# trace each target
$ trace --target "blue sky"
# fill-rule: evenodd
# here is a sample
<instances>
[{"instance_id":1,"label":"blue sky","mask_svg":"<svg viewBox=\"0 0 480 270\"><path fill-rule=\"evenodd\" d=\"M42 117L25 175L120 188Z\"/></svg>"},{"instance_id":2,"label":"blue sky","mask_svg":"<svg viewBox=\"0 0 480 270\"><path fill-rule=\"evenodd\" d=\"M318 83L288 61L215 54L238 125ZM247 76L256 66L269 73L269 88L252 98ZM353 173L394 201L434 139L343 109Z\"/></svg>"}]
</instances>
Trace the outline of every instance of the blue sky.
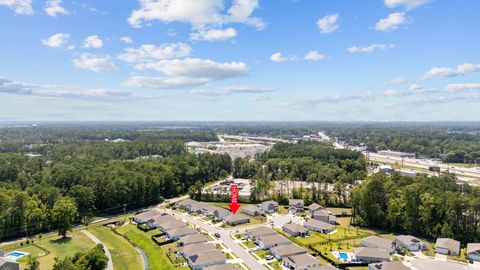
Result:
<instances>
[{"instance_id":1,"label":"blue sky","mask_svg":"<svg viewBox=\"0 0 480 270\"><path fill-rule=\"evenodd\" d=\"M480 2L475 0L349 0L128 0L118 1L0 0L0 121L25 120L279 120L382 121L480 120L480 15Z\"/></svg>"}]
</instances>

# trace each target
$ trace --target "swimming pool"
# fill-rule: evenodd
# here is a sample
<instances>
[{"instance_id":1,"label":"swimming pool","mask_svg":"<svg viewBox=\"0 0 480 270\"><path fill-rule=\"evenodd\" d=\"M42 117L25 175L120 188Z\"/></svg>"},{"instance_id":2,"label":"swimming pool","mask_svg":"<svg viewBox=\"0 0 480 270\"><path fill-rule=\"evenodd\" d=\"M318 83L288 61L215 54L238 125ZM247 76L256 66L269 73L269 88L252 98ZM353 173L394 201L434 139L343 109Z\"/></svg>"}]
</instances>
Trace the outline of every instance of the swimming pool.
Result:
<instances>
[{"instance_id":1,"label":"swimming pool","mask_svg":"<svg viewBox=\"0 0 480 270\"><path fill-rule=\"evenodd\" d=\"M339 260L343 262L350 262L354 261L354 257L353 253L349 252L339 251L332 251L331 254Z\"/></svg>"},{"instance_id":2,"label":"swimming pool","mask_svg":"<svg viewBox=\"0 0 480 270\"><path fill-rule=\"evenodd\" d=\"M15 251L11 252L5 255L5 259L6 258L13 260L17 260L22 257L26 256L30 253L27 253L19 251Z\"/></svg>"},{"instance_id":3,"label":"swimming pool","mask_svg":"<svg viewBox=\"0 0 480 270\"><path fill-rule=\"evenodd\" d=\"M347 253L343 252L339 252L339 258L343 260L345 260L349 259L349 257Z\"/></svg>"}]
</instances>

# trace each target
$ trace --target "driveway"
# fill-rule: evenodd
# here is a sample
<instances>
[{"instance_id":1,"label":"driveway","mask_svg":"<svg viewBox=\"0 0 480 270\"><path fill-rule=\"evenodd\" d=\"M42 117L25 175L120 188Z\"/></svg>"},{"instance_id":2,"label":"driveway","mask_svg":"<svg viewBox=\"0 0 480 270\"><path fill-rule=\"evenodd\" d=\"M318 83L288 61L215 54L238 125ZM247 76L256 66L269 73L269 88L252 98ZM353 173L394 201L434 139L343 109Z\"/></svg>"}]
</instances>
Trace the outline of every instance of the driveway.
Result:
<instances>
[{"instance_id":1,"label":"driveway","mask_svg":"<svg viewBox=\"0 0 480 270\"><path fill-rule=\"evenodd\" d=\"M89 238L96 244L102 244L106 256L108 257L107 270L112 270L114 269L113 266L112 258L109 250L107 246L100 241L99 239L89 232L85 230L80 231Z\"/></svg>"}]
</instances>

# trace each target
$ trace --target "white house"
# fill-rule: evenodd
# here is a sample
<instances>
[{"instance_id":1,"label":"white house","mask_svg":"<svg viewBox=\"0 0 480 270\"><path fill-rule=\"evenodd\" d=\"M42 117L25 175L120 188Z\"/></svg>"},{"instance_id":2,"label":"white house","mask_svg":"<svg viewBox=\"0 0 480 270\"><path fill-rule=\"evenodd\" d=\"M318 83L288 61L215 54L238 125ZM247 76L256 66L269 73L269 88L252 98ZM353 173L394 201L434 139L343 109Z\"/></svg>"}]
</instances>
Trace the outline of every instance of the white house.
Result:
<instances>
[{"instance_id":1,"label":"white house","mask_svg":"<svg viewBox=\"0 0 480 270\"><path fill-rule=\"evenodd\" d=\"M309 219L308 221L304 223L304 227L310 230L325 234L328 233L329 233L335 230L335 226L329 223L318 220L313 219Z\"/></svg>"},{"instance_id":2,"label":"white house","mask_svg":"<svg viewBox=\"0 0 480 270\"><path fill-rule=\"evenodd\" d=\"M278 209L278 203L272 200L268 201L265 201L258 205L265 213L271 213L269 214L276 212Z\"/></svg>"},{"instance_id":3,"label":"white house","mask_svg":"<svg viewBox=\"0 0 480 270\"><path fill-rule=\"evenodd\" d=\"M302 254L298 255L290 256L283 258L282 262L283 266L289 269L294 270L305 270L312 269L316 268L320 266L320 261L318 260L314 257L308 254Z\"/></svg>"},{"instance_id":4,"label":"white house","mask_svg":"<svg viewBox=\"0 0 480 270\"><path fill-rule=\"evenodd\" d=\"M410 251L414 252L424 250L426 249L426 246L422 241L415 237L410 235L400 235L395 238L395 244L397 248L402 247Z\"/></svg>"},{"instance_id":5,"label":"white house","mask_svg":"<svg viewBox=\"0 0 480 270\"><path fill-rule=\"evenodd\" d=\"M304 210L304 203L303 199L289 199L289 211L294 214L296 213Z\"/></svg>"},{"instance_id":6,"label":"white house","mask_svg":"<svg viewBox=\"0 0 480 270\"><path fill-rule=\"evenodd\" d=\"M438 238L436 242L435 248L435 252L440 254L458 256L460 253L460 242L453 239L447 238Z\"/></svg>"},{"instance_id":7,"label":"white house","mask_svg":"<svg viewBox=\"0 0 480 270\"><path fill-rule=\"evenodd\" d=\"M467 256L469 260L478 261L480 261L480 243L468 243L467 246Z\"/></svg>"},{"instance_id":8,"label":"white house","mask_svg":"<svg viewBox=\"0 0 480 270\"><path fill-rule=\"evenodd\" d=\"M188 264L192 269L193 270L200 270L209 266L226 264L226 258L225 254L219 251L216 250L211 252L206 252L194 255L188 257Z\"/></svg>"},{"instance_id":9,"label":"white house","mask_svg":"<svg viewBox=\"0 0 480 270\"><path fill-rule=\"evenodd\" d=\"M285 245L291 244L291 241L285 237L277 233L278 234L259 236L255 241L255 242L259 247L261 250L269 249L276 246Z\"/></svg>"},{"instance_id":10,"label":"white house","mask_svg":"<svg viewBox=\"0 0 480 270\"><path fill-rule=\"evenodd\" d=\"M353 252L356 259L367 263L379 262L388 261L390 260L390 254L387 250L383 249L376 248L362 247L357 247L359 248L354 248L354 252Z\"/></svg>"}]
</instances>

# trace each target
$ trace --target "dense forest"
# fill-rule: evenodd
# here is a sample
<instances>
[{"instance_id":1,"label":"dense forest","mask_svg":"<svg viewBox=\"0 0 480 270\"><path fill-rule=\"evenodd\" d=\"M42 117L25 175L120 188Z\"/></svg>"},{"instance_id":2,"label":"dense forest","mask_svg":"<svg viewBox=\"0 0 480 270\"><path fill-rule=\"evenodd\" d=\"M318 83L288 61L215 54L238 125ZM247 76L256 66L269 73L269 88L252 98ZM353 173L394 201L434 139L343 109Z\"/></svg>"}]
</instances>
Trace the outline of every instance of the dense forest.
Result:
<instances>
[{"instance_id":1,"label":"dense forest","mask_svg":"<svg viewBox=\"0 0 480 270\"><path fill-rule=\"evenodd\" d=\"M452 237L463 242L480 242L480 188L456 184L454 175L444 175L440 177L431 177L424 175L413 177L402 176L396 173L391 176L380 173L374 175L360 185L355 187L352 193L353 207L356 222L363 225L388 228L431 238L444 237Z\"/></svg>"},{"instance_id":2,"label":"dense forest","mask_svg":"<svg viewBox=\"0 0 480 270\"><path fill-rule=\"evenodd\" d=\"M0 129L1 146L0 159L0 240L15 237L35 234L50 229L58 229L63 221L56 218L56 214L64 209L75 211L74 222L80 222L99 215L122 212L124 205L130 210L160 202L165 199L185 193L192 184L205 183L228 175L231 170L231 161L229 155L216 155L208 154L196 155L187 153L182 145L189 140L211 140L216 138L211 131L174 130L150 131L145 133L133 130L108 131L104 130L67 128L64 133L59 129L43 128L36 134L37 127L23 129ZM131 140L124 142L113 142L103 140L107 136ZM24 154L31 152L44 155L32 157ZM67 208L70 200L74 201L73 207ZM39 145L24 147L30 145L34 140ZM148 158L153 154L155 158Z\"/></svg>"}]
</instances>

